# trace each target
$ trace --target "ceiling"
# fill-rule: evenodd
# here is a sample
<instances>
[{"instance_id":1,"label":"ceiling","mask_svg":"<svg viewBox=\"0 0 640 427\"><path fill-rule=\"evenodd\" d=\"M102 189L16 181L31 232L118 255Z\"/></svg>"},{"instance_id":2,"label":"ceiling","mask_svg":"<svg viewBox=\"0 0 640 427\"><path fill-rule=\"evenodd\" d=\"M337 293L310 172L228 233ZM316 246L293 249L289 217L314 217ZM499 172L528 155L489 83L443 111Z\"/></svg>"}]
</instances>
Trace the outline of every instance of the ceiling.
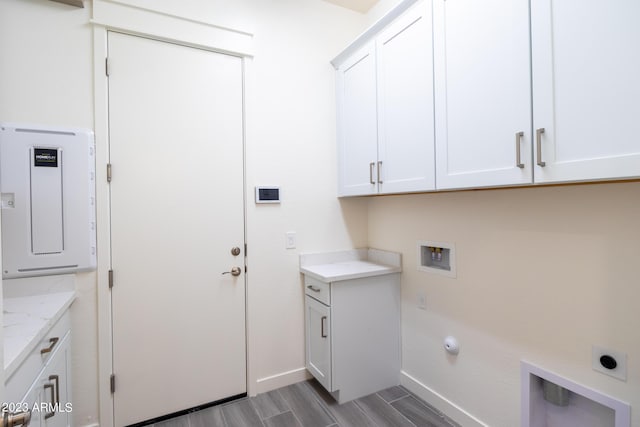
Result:
<instances>
[{"instance_id":1,"label":"ceiling","mask_svg":"<svg viewBox=\"0 0 640 427\"><path fill-rule=\"evenodd\" d=\"M365 13L379 1L377 0L324 0L324 1L346 8L353 10L358 12Z\"/></svg>"}]
</instances>

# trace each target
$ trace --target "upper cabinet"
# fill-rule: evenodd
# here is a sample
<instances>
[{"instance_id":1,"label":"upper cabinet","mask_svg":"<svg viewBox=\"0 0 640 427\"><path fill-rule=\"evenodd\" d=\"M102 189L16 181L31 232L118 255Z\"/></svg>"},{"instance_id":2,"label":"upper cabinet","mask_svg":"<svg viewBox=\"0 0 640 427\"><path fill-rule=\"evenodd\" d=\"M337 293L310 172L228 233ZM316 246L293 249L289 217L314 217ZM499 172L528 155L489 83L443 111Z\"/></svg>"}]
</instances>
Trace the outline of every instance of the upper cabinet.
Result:
<instances>
[{"instance_id":1,"label":"upper cabinet","mask_svg":"<svg viewBox=\"0 0 640 427\"><path fill-rule=\"evenodd\" d=\"M640 31L640 3L636 0L589 1L569 0L531 0L533 77L533 118L536 141L534 175L535 182L541 183L640 177Z\"/></svg>"},{"instance_id":2,"label":"upper cabinet","mask_svg":"<svg viewBox=\"0 0 640 427\"><path fill-rule=\"evenodd\" d=\"M436 120L436 168L438 189L466 188L640 177L640 104L636 101L640 95L640 32L636 23L640 18L640 3L632 0L617 0L613 2L532 0L530 9L528 0L489 0L480 3L472 0L434 0L434 45Z\"/></svg>"},{"instance_id":3,"label":"upper cabinet","mask_svg":"<svg viewBox=\"0 0 640 427\"><path fill-rule=\"evenodd\" d=\"M417 4L371 35L365 35L368 39L359 49L338 57L334 62L337 67L339 196L426 191L435 189L434 156L433 75L431 29L431 2L425 1Z\"/></svg>"},{"instance_id":4,"label":"upper cabinet","mask_svg":"<svg viewBox=\"0 0 640 427\"><path fill-rule=\"evenodd\" d=\"M436 125L436 169L438 189L467 188L531 183L532 177L531 147L532 147L529 8L529 0L488 0L480 2L473 0L434 0L435 109Z\"/></svg>"},{"instance_id":5,"label":"upper cabinet","mask_svg":"<svg viewBox=\"0 0 640 427\"><path fill-rule=\"evenodd\" d=\"M355 195L367 195L377 193L377 178L375 174L377 163L377 123L375 43L371 42L345 60L338 69L337 82L338 146L339 176L339 192L340 196Z\"/></svg>"},{"instance_id":6,"label":"upper cabinet","mask_svg":"<svg viewBox=\"0 0 640 427\"><path fill-rule=\"evenodd\" d=\"M413 0L404 0L381 22L377 23L334 61L337 69L339 188L340 196L639 178L640 174L640 26L640 3L636 0L589 1L566 0L432 0L409 5Z\"/></svg>"}]
</instances>

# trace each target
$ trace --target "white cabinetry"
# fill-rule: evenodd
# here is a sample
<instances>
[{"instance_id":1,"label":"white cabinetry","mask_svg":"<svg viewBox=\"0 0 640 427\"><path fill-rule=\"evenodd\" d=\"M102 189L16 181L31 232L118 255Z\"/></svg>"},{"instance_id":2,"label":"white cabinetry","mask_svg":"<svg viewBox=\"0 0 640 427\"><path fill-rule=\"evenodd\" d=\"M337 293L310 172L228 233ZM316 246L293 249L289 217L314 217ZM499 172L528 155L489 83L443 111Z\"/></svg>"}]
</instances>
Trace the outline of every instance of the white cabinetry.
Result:
<instances>
[{"instance_id":1,"label":"white cabinetry","mask_svg":"<svg viewBox=\"0 0 640 427\"><path fill-rule=\"evenodd\" d=\"M533 75L533 117L535 134L540 136L540 158L536 152L535 161L545 163L544 167L535 164L535 182L556 182L640 177L640 77L640 4L637 0L587 1L531 0Z\"/></svg>"},{"instance_id":2,"label":"white cabinetry","mask_svg":"<svg viewBox=\"0 0 640 427\"><path fill-rule=\"evenodd\" d=\"M640 177L640 104L636 101L640 95L640 56L632 53L640 51L640 31L636 24L640 18L640 4L632 0L616 0L612 2L537 0L517 0L490 0L480 3L469 0L434 0L434 46L436 117L436 185L438 189L466 188L627 178Z\"/></svg>"},{"instance_id":3,"label":"white cabinetry","mask_svg":"<svg viewBox=\"0 0 640 427\"><path fill-rule=\"evenodd\" d=\"M339 195L365 195L378 193L377 180L373 175L377 160L377 128L375 62L375 44L370 42L346 60L337 70L338 151L339 171Z\"/></svg>"},{"instance_id":4,"label":"white cabinetry","mask_svg":"<svg viewBox=\"0 0 640 427\"><path fill-rule=\"evenodd\" d=\"M433 134L433 70L431 32L431 1L422 1L387 24L376 28L361 39L334 60L337 70L339 196L380 194L431 190L435 189Z\"/></svg>"},{"instance_id":5,"label":"white cabinetry","mask_svg":"<svg viewBox=\"0 0 640 427\"><path fill-rule=\"evenodd\" d=\"M30 352L25 356L23 361L7 379L5 386L6 401L11 412L15 410L22 411L26 409L31 410L31 417L30 426L51 426L62 427L71 425L70 346L71 341L70 316L67 310L62 316L51 328Z\"/></svg>"},{"instance_id":6,"label":"white cabinetry","mask_svg":"<svg viewBox=\"0 0 640 427\"><path fill-rule=\"evenodd\" d=\"M328 390L332 390L331 375L331 340L330 333L331 317L329 301L325 303L314 299L311 289L317 289L321 286L325 286L329 289L329 284L314 283L311 279L305 282L306 289L305 304L305 325L306 347L306 367L319 382Z\"/></svg>"},{"instance_id":7,"label":"white cabinetry","mask_svg":"<svg viewBox=\"0 0 640 427\"><path fill-rule=\"evenodd\" d=\"M22 402L28 404L31 409L31 416L30 427L66 427L71 425L71 402L69 378L70 348L70 333L61 341L50 360L24 396Z\"/></svg>"},{"instance_id":8,"label":"white cabinetry","mask_svg":"<svg viewBox=\"0 0 640 427\"><path fill-rule=\"evenodd\" d=\"M532 162L531 87L529 41L529 0L490 0L479 2L472 0L434 0L434 44L436 132L436 184L438 189L524 184L532 183Z\"/></svg>"},{"instance_id":9,"label":"white cabinetry","mask_svg":"<svg viewBox=\"0 0 640 427\"><path fill-rule=\"evenodd\" d=\"M373 261L357 256L344 258L340 261L340 256L349 253L341 252L333 260L324 258L319 265L312 259L314 255L301 256L301 270L304 274L305 297L306 367L311 374L341 403L399 384L400 364L400 254L390 255L381 251L369 250L370 255L383 254L385 264L380 264L380 259ZM352 252L360 255L367 252L361 250ZM312 257L310 266L302 258L308 261Z\"/></svg>"}]
</instances>

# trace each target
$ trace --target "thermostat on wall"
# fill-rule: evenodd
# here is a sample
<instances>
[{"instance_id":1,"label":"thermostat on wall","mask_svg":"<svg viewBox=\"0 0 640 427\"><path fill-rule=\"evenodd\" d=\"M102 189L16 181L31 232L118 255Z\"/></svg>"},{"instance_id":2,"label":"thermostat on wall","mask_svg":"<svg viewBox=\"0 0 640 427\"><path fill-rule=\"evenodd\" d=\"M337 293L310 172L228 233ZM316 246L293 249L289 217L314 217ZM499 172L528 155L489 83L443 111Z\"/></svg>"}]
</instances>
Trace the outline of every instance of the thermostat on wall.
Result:
<instances>
[{"instance_id":1,"label":"thermostat on wall","mask_svg":"<svg viewBox=\"0 0 640 427\"><path fill-rule=\"evenodd\" d=\"M280 194L279 187L255 187L255 203L280 203Z\"/></svg>"}]
</instances>

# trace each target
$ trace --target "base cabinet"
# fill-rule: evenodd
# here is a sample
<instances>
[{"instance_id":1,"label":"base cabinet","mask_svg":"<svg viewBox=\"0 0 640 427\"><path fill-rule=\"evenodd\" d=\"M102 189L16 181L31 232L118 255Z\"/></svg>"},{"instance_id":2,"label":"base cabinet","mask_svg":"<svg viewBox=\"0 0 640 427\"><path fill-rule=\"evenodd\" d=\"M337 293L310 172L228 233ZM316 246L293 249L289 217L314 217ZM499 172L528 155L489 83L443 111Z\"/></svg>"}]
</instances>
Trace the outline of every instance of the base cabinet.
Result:
<instances>
[{"instance_id":1,"label":"base cabinet","mask_svg":"<svg viewBox=\"0 0 640 427\"><path fill-rule=\"evenodd\" d=\"M399 384L400 372L400 273L325 283L305 275L306 368L333 396L340 404Z\"/></svg>"},{"instance_id":2,"label":"base cabinet","mask_svg":"<svg viewBox=\"0 0 640 427\"><path fill-rule=\"evenodd\" d=\"M17 370L10 376L5 384L6 410L12 414L31 412L29 427L67 427L72 425L71 384L70 370L71 354L71 341L70 314L66 312L31 352Z\"/></svg>"},{"instance_id":3,"label":"base cabinet","mask_svg":"<svg viewBox=\"0 0 640 427\"><path fill-rule=\"evenodd\" d=\"M63 340L59 343L56 351L38 377L33 383L22 400L22 406L31 410L31 420L28 427L67 427L71 425L71 403L69 369L70 359L70 334L67 334Z\"/></svg>"}]
</instances>

